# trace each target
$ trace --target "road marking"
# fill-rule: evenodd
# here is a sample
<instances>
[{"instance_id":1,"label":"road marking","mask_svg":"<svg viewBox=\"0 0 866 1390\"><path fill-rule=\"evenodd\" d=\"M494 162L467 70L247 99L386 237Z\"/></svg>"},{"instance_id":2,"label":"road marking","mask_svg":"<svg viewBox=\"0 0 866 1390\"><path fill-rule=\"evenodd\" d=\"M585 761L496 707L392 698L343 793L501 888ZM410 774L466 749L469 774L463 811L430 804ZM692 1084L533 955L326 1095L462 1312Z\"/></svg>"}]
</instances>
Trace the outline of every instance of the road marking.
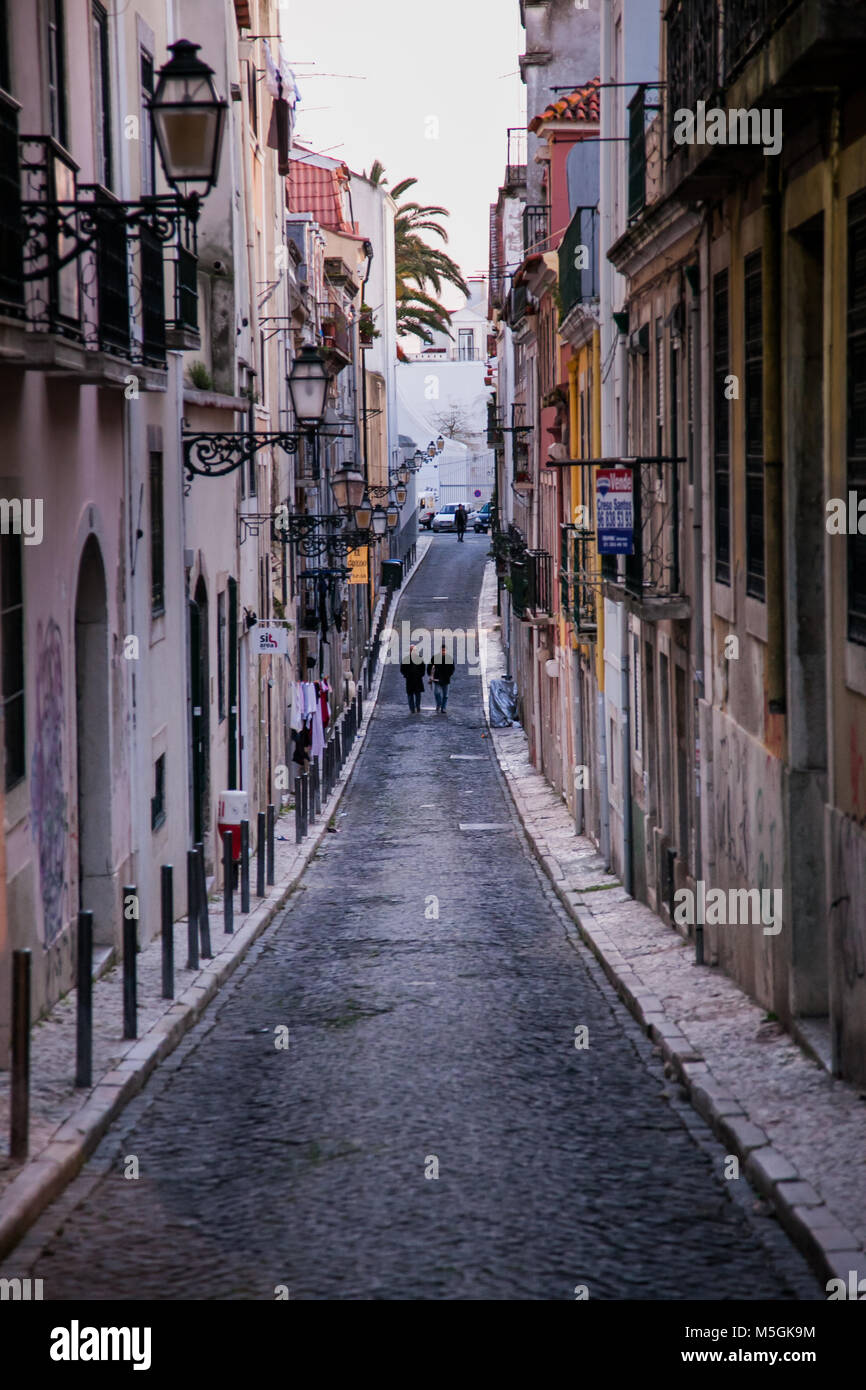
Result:
<instances>
[{"instance_id":1,"label":"road marking","mask_svg":"<svg viewBox=\"0 0 866 1390\"><path fill-rule=\"evenodd\" d=\"M486 760L486 755L469 755L453 754L449 756L453 760Z\"/></svg>"},{"instance_id":2,"label":"road marking","mask_svg":"<svg viewBox=\"0 0 866 1390\"><path fill-rule=\"evenodd\" d=\"M506 823L459 823L459 829L462 831L489 831L509 829L511 827Z\"/></svg>"},{"instance_id":3,"label":"road marking","mask_svg":"<svg viewBox=\"0 0 866 1390\"><path fill-rule=\"evenodd\" d=\"M431 596L431 601L441 601L448 600L449 596L445 595L439 595L437 596Z\"/></svg>"}]
</instances>

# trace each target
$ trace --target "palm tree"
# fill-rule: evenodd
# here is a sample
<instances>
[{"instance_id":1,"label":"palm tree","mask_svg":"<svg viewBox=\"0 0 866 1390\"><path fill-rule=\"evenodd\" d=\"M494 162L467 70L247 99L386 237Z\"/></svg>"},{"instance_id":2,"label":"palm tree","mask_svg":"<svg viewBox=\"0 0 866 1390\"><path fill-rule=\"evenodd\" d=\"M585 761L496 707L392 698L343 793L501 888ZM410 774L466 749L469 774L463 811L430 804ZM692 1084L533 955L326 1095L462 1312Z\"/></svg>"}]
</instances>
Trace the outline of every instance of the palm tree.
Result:
<instances>
[{"instance_id":1,"label":"palm tree","mask_svg":"<svg viewBox=\"0 0 866 1390\"><path fill-rule=\"evenodd\" d=\"M400 201L417 182L415 177L401 180L390 192L397 205L395 224L395 248L398 334L414 334L428 344L433 342L433 332L443 332L452 337L450 324L451 314L435 296L441 295L443 282L452 284L468 296L469 289L456 262L443 250L426 242L421 233L431 231L447 244L448 233L437 219L451 216L446 208L436 205L424 205L416 201ZM385 187L388 182L382 162L375 160L367 177L373 185Z\"/></svg>"}]
</instances>

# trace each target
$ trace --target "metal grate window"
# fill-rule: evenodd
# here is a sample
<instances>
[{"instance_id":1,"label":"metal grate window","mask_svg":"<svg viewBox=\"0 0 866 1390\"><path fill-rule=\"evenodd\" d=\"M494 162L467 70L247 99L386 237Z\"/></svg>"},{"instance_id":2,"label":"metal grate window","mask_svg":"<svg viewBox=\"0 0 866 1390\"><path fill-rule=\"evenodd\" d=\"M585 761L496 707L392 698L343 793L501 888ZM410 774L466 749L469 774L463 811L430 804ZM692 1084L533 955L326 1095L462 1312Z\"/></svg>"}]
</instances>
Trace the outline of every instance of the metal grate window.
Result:
<instances>
[{"instance_id":1,"label":"metal grate window","mask_svg":"<svg viewBox=\"0 0 866 1390\"><path fill-rule=\"evenodd\" d=\"M714 432L713 441L715 572L716 581L729 585L731 581L730 549L730 402L726 395L726 382L729 372L729 331L728 270L723 270L714 276L713 287L713 402Z\"/></svg>"},{"instance_id":2,"label":"metal grate window","mask_svg":"<svg viewBox=\"0 0 866 1390\"><path fill-rule=\"evenodd\" d=\"M746 589L749 596L765 600L765 539L763 429L763 348L761 251L747 257L744 264L744 273L745 463Z\"/></svg>"},{"instance_id":3,"label":"metal grate window","mask_svg":"<svg viewBox=\"0 0 866 1390\"><path fill-rule=\"evenodd\" d=\"M849 497L854 492L857 505L866 497L866 191L849 200L848 212L847 323L847 480ZM866 645L866 535L858 533L851 535L849 521L847 579L847 634L850 641Z\"/></svg>"}]
</instances>

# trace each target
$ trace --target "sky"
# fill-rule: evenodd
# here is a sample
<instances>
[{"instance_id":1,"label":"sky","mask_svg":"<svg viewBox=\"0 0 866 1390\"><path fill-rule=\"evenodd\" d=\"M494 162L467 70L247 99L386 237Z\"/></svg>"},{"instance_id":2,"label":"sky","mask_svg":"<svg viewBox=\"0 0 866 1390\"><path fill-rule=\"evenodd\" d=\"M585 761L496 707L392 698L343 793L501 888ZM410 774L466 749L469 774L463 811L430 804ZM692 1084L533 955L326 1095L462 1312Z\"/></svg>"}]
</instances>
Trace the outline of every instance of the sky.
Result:
<instances>
[{"instance_id":1,"label":"sky","mask_svg":"<svg viewBox=\"0 0 866 1390\"><path fill-rule=\"evenodd\" d=\"M488 272L488 207L494 201L506 167L506 128L525 124L525 91L519 77L518 58L523 49L518 0L356 0L284 0L280 7L284 47L302 93L294 135L297 142L344 160L355 172L364 172L379 157L392 186L407 176L418 176L418 186L407 196L449 208L447 250L468 276ZM451 307L463 297L443 292L443 300Z\"/></svg>"}]
</instances>

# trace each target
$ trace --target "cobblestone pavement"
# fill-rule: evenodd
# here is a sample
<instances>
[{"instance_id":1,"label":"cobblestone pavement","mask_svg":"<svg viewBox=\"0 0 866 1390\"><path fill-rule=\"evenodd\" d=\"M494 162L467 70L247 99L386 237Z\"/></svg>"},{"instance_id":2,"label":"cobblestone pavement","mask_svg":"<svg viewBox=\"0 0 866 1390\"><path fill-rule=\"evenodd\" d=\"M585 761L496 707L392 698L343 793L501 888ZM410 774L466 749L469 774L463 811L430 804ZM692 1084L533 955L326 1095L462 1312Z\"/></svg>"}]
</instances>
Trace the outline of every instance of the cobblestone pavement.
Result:
<instances>
[{"instance_id":1,"label":"cobblestone pavement","mask_svg":"<svg viewBox=\"0 0 866 1390\"><path fill-rule=\"evenodd\" d=\"M128 1108L82 1173L14 1252L20 1273L43 1278L45 1298L272 1299L281 1284L292 1298L573 1299L579 1284L594 1298L822 1298L823 1292L746 1181L723 1181L724 1152L663 1073L659 1058L572 932L527 847L492 751L483 715L480 674L457 669L447 715L435 715L429 689L421 716L410 715L397 669L388 668L365 747L343 805L340 835L327 837L298 890L203 1018ZM488 539L469 535L464 544L438 536L400 606L398 622L472 628ZM578 1027L588 1028L588 1048L575 1047Z\"/></svg>"}]
</instances>

